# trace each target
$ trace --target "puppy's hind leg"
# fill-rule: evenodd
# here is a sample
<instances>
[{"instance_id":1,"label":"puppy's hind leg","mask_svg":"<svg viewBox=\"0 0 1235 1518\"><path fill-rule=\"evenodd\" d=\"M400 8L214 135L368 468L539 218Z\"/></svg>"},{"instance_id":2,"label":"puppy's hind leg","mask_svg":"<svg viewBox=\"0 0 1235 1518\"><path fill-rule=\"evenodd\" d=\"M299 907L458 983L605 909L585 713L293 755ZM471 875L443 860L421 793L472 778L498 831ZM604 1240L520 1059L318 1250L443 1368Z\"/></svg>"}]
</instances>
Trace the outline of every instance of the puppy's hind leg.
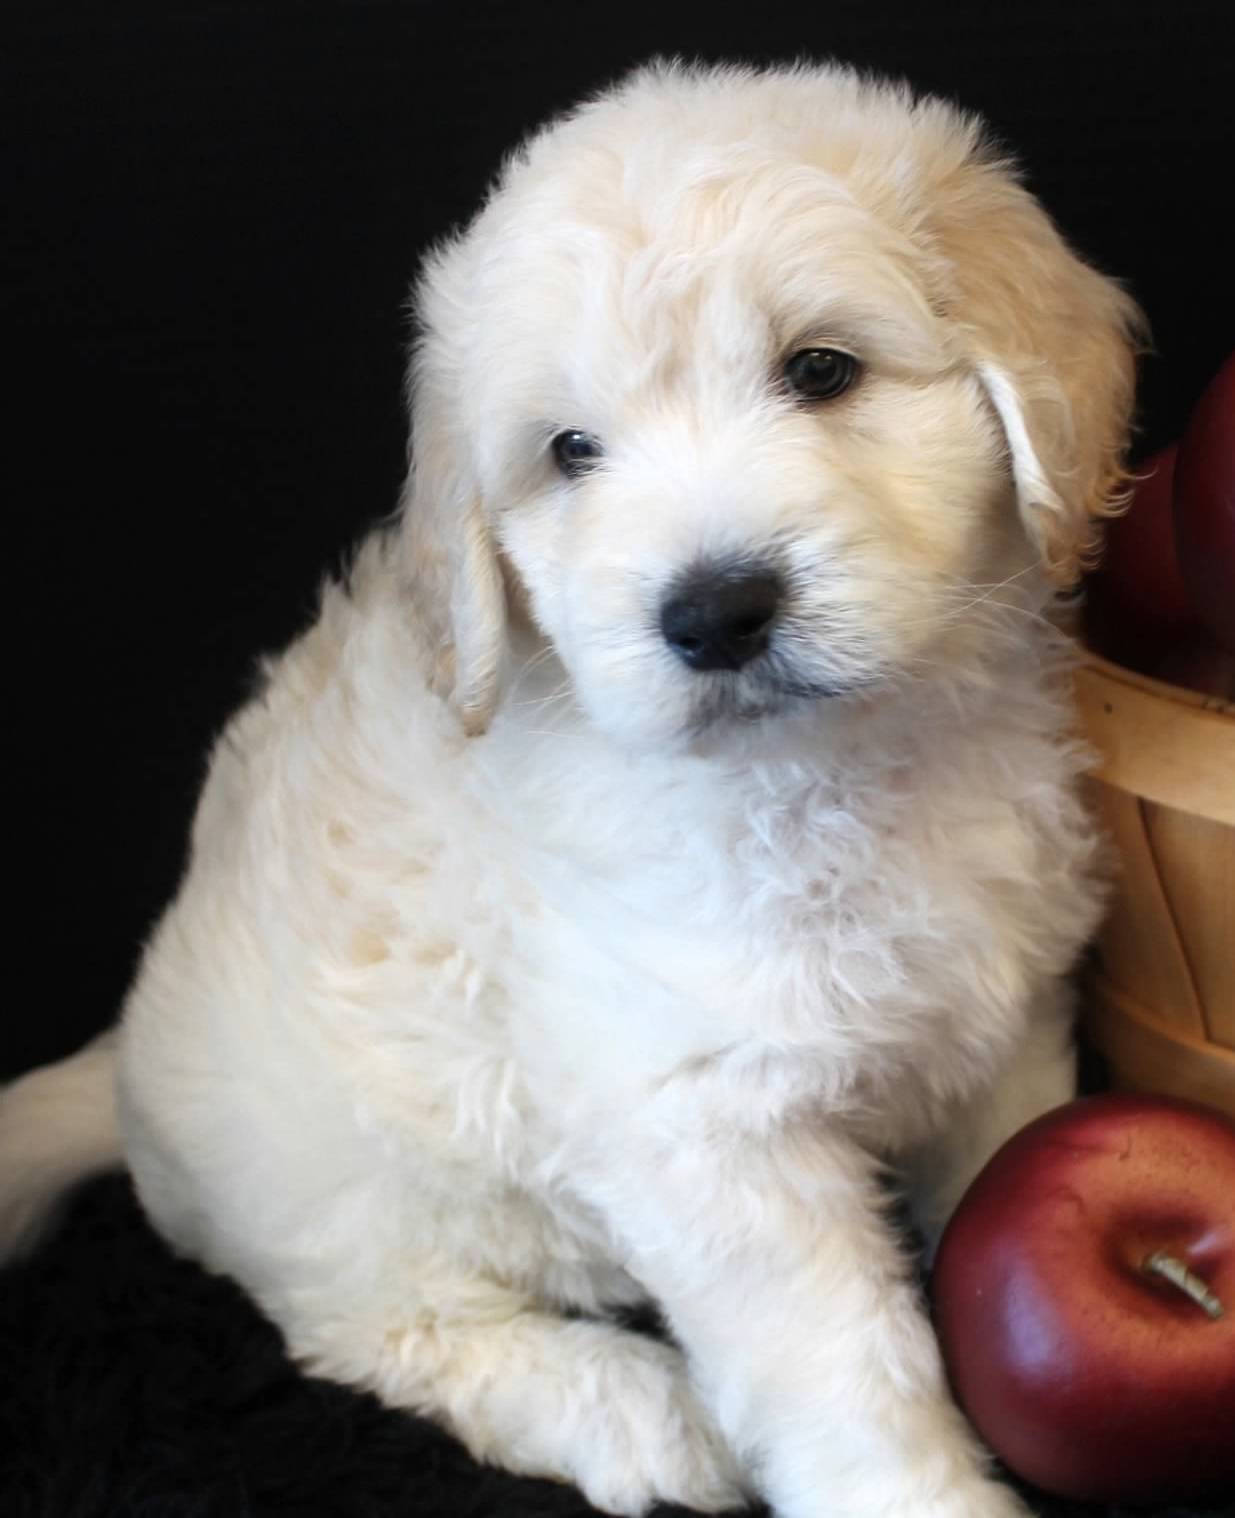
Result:
<instances>
[{"instance_id":1,"label":"puppy's hind leg","mask_svg":"<svg viewBox=\"0 0 1235 1518\"><path fill-rule=\"evenodd\" d=\"M475 1457L517 1473L573 1481L596 1508L619 1514L641 1514L659 1500L710 1512L740 1506L745 1500L741 1475L721 1436L696 1398L680 1351L607 1322L565 1318L496 1283L463 1278L437 1260L420 1270L418 1262L403 1262L408 1296L379 1305L376 1299L333 1311L320 1301L302 1323L282 1321L292 1353L311 1371L374 1390L386 1403L432 1417L458 1437Z\"/></svg>"}]
</instances>

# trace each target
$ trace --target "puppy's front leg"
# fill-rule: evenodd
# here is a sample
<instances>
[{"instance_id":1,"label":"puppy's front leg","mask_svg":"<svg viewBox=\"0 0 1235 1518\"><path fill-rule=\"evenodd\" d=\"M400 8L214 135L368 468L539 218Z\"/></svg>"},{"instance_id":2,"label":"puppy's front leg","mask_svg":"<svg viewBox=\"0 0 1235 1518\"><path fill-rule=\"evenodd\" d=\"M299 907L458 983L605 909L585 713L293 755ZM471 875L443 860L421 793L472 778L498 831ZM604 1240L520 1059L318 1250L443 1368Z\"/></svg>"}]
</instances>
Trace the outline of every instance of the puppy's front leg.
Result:
<instances>
[{"instance_id":1,"label":"puppy's front leg","mask_svg":"<svg viewBox=\"0 0 1235 1518\"><path fill-rule=\"evenodd\" d=\"M781 1518L1005 1518L1025 1512L1010 1491L986 1480L975 1440L947 1394L936 1345L902 1252L882 1210L876 1163L843 1133L816 1122L736 1132L731 1093L728 1111L691 1109L664 1100L635 1117L606 1180L608 1210L632 1251L631 1267L657 1296L687 1353L697 1385L761 1491Z\"/></svg>"},{"instance_id":2,"label":"puppy's front leg","mask_svg":"<svg viewBox=\"0 0 1235 1518\"><path fill-rule=\"evenodd\" d=\"M1055 1106L1068 1102L1076 1095L1076 1059L1072 1036L1073 1005L1071 988L1062 982L1045 986L1035 999L1026 1033L1005 1066L988 1087L974 1094L967 1104L955 1111L937 1134L909 1157L905 1166L914 1218L924 1238L928 1260L933 1257L943 1229L966 1189L994 1153L1019 1129Z\"/></svg>"}]
</instances>

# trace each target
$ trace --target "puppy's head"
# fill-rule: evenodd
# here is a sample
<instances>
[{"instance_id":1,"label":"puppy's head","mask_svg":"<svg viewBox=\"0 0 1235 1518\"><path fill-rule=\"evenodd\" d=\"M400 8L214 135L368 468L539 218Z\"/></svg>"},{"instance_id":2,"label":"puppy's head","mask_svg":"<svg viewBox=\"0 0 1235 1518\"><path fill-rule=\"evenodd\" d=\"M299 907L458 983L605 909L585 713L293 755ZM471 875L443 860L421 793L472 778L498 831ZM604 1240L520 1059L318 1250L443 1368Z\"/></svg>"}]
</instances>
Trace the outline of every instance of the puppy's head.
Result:
<instances>
[{"instance_id":1,"label":"puppy's head","mask_svg":"<svg viewBox=\"0 0 1235 1518\"><path fill-rule=\"evenodd\" d=\"M1047 586L1074 580L1116 491L1131 399L1137 311L1119 288L1077 259L969 118L946 105L833 68L767 72L651 67L533 139L512 161L472 227L430 259L420 290L421 338L412 370L413 449L405 525L431 637L443 652L442 679L470 731L483 730L496 702L511 597L552 643L593 721L619 738L643 746L893 685L975 654L995 603L1040 606Z\"/></svg>"}]
</instances>

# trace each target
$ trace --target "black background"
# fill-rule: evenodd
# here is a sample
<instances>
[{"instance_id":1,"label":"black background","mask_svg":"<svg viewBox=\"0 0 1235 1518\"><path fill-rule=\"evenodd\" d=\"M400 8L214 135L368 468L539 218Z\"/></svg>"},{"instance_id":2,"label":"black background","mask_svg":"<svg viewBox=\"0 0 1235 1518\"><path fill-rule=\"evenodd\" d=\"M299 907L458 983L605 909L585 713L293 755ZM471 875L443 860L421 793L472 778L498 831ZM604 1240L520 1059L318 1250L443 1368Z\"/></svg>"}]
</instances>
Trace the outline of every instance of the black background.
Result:
<instances>
[{"instance_id":1,"label":"black background","mask_svg":"<svg viewBox=\"0 0 1235 1518\"><path fill-rule=\"evenodd\" d=\"M1152 317L1159 354L1145 367L1141 451L1170 439L1235 337L1231 289L1232 90L1225 0L1121 3L863 0L728 5L519 3L515 0L296 0L108 0L72 6L52 3L4 10L0 98L5 146L3 336L11 382L7 553L7 876L21 907L9 949L0 1072L61 1055L114 1016L143 935L174 886L209 740L246 689L256 654L286 640L311 612L318 579L359 530L392 508L405 450L400 392L406 287L422 249L473 208L502 152L545 115L653 52L756 59L828 54L902 74L984 111L1027 165L1031 181L1076 244L1103 267L1126 277Z\"/></svg>"}]
</instances>

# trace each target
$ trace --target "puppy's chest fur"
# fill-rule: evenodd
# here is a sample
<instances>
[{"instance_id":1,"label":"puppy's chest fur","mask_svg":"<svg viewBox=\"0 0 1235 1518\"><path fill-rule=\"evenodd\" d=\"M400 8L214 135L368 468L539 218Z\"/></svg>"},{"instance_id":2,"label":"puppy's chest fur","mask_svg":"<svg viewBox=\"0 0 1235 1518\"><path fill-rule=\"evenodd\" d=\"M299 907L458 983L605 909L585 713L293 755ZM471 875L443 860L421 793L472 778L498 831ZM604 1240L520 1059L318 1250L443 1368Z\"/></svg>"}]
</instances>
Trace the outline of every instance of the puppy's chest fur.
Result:
<instances>
[{"instance_id":1,"label":"puppy's chest fur","mask_svg":"<svg viewBox=\"0 0 1235 1518\"><path fill-rule=\"evenodd\" d=\"M1074 791L1082 756L1061 739L1065 719L1060 699L1036 678L947 718L909 708L859 724L840 746L799 731L789 755L721 763L693 757L624 758L567 712L546 723L534 694L512 703L487 737L459 747L427 695L389 690L397 723L370 681L364 698L342 675L322 700L348 705L351 734L342 749L329 722L317 721L309 764L303 712L273 745L310 777L306 810L331 817L286 863L297 883L300 921L282 925L299 942L309 1023L370 1122L393 1139L485 1156L519 1179L568 1150L571 1139L674 1080L711 1091L722 1106L762 1123L809 1102L872 1127L882 1147L914 1142L990 1075L1020 1032L1034 991L1067 969L1097 916L1092 832Z\"/></svg>"},{"instance_id":2,"label":"puppy's chest fur","mask_svg":"<svg viewBox=\"0 0 1235 1518\"><path fill-rule=\"evenodd\" d=\"M537 904L513 956L511 990L551 1025L562 1085L588 1085L597 1039L606 1047L605 1082L632 1089L677 1075L710 1080L753 1109L815 1101L837 1114L877 1112L881 1142L909 1141L951 1101L968 1095L1006 1056L1038 988L1067 969L1095 914L1096 893L1089 869L1093 840L1065 773L1067 761L1045 743L1022 752L1025 772L1010 775L954 743L947 758L926 743L907 755L872 756L860 769L777 762L644 788L634 779L608 839L589 838L587 782L576 808L566 803L522 861ZM890 1133L893 1112L906 1132Z\"/></svg>"}]
</instances>

